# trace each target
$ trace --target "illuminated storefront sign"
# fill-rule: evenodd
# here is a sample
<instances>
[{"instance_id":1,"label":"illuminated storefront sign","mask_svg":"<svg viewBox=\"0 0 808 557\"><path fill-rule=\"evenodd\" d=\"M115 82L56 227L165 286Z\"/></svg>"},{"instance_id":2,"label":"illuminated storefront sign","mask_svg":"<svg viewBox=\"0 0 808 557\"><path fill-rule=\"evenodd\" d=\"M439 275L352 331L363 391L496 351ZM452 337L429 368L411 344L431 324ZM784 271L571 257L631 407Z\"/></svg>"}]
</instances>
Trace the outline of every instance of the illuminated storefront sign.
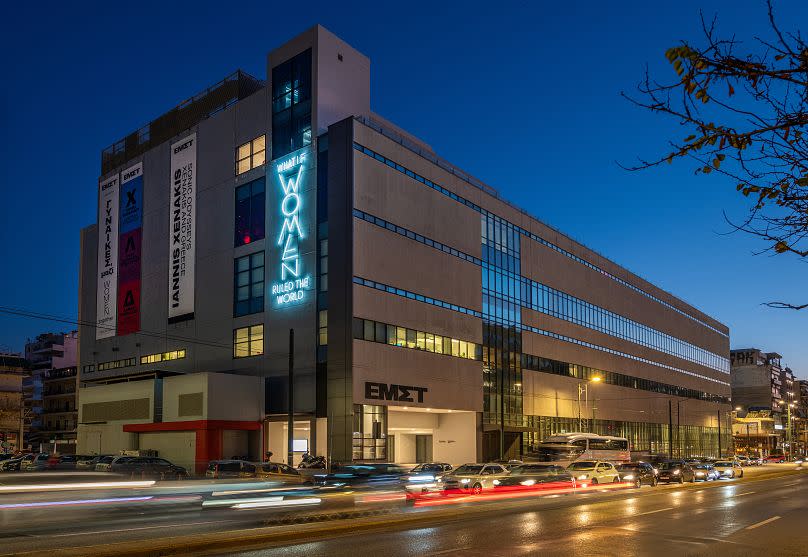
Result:
<instances>
[{"instance_id":1,"label":"illuminated storefront sign","mask_svg":"<svg viewBox=\"0 0 808 557\"><path fill-rule=\"evenodd\" d=\"M307 153L301 152L275 164L280 190L280 201L277 208L280 222L276 243L279 249L280 257L278 269L279 281L271 283L271 293L277 306L285 306L303 302L305 298L305 291L313 288L311 275L305 272L300 246L300 241L305 238L302 209L303 203L302 187L306 173Z\"/></svg>"}]
</instances>

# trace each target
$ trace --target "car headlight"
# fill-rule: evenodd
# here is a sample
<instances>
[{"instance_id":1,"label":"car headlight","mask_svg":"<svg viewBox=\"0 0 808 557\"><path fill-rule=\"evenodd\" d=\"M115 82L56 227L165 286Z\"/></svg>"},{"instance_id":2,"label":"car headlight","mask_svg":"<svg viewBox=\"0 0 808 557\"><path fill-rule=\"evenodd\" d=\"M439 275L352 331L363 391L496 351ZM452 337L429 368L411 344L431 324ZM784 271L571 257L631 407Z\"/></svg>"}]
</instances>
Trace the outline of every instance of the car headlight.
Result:
<instances>
[{"instance_id":1,"label":"car headlight","mask_svg":"<svg viewBox=\"0 0 808 557\"><path fill-rule=\"evenodd\" d=\"M680 474L680 470L677 469L672 472L673 475L678 475Z\"/></svg>"},{"instance_id":2,"label":"car headlight","mask_svg":"<svg viewBox=\"0 0 808 557\"><path fill-rule=\"evenodd\" d=\"M435 481L435 476L431 475L423 474L425 475L421 475L415 474L417 475L411 475L407 477L408 482L409 481Z\"/></svg>"},{"instance_id":3,"label":"car headlight","mask_svg":"<svg viewBox=\"0 0 808 557\"><path fill-rule=\"evenodd\" d=\"M621 479L626 480L633 480L635 476L632 474L628 474L621 477L623 478Z\"/></svg>"},{"instance_id":4,"label":"car headlight","mask_svg":"<svg viewBox=\"0 0 808 557\"><path fill-rule=\"evenodd\" d=\"M577 477L578 480L585 480L590 476L587 474L582 474Z\"/></svg>"},{"instance_id":5,"label":"car headlight","mask_svg":"<svg viewBox=\"0 0 808 557\"><path fill-rule=\"evenodd\" d=\"M460 483L466 484L470 482L470 479L466 478L464 478L460 480Z\"/></svg>"},{"instance_id":6,"label":"car headlight","mask_svg":"<svg viewBox=\"0 0 808 557\"><path fill-rule=\"evenodd\" d=\"M658 475L659 471L657 468L653 468L653 471L655 475Z\"/></svg>"},{"instance_id":7,"label":"car headlight","mask_svg":"<svg viewBox=\"0 0 808 557\"><path fill-rule=\"evenodd\" d=\"M696 476L703 476L706 474L703 472L696 472Z\"/></svg>"},{"instance_id":8,"label":"car headlight","mask_svg":"<svg viewBox=\"0 0 808 557\"><path fill-rule=\"evenodd\" d=\"M492 483L494 484L492 485L500 485L500 481L498 479L494 479Z\"/></svg>"},{"instance_id":9,"label":"car headlight","mask_svg":"<svg viewBox=\"0 0 808 557\"><path fill-rule=\"evenodd\" d=\"M532 480L527 480L520 482L520 485L525 486L531 486L535 484L536 482L537 481L530 479Z\"/></svg>"}]
</instances>

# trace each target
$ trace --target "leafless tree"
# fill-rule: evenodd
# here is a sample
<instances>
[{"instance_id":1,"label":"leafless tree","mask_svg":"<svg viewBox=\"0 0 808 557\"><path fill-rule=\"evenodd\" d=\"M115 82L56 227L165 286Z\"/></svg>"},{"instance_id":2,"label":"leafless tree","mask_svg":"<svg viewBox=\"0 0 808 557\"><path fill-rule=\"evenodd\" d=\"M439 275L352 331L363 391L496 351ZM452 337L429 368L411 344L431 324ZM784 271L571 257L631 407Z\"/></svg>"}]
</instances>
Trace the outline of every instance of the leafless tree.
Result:
<instances>
[{"instance_id":1,"label":"leafless tree","mask_svg":"<svg viewBox=\"0 0 808 557\"><path fill-rule=\"evenodd\" d=\"M699 174L719 174L732 179L740 193L749 199L749 212L739 223L726 218L735 229L755 235L763 241L763 252L790 254L808 262L808 122L808 46L799 31L782 32L776 21L772 1L768 0L768 38L757 36L748 42L719 36L715 18L708 21L701 15L702 38L695 44L684 42L667 50L666 56L675 74L667 81L654 80L647 69L634 94L621 94L637 106L671 118L680 124L685 131L681 139L670 139L662 155L627 167L636 172L680 159L692 160ZM808 303L768 302L771 307L798 309L808 308Z\"/></svg>"}]
</instances>

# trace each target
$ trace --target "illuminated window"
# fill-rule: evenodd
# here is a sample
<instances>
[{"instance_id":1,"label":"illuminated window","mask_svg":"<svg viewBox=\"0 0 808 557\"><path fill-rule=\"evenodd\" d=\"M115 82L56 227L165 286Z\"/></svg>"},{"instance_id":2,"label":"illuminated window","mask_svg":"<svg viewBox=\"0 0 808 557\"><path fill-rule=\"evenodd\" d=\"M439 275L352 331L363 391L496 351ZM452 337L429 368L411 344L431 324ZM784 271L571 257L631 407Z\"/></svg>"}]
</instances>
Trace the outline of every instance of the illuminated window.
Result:
<instances>
[{"instance_id":1,"label":"illuminated window","mask_svg":"<svg viewBox=\"0 0 808 557\"><path fill-rule=\"evenodd\" d=\"M320 346L326 346L328 343L328 331L327 327L328 315L328 310L320 310L318 314L318 340Z\"/></svg>"},{"instance_id":2,"label":"illuminated window","mask_svg":"<svg viewBox=\"0 0 808 557\"><path fill-rule=\"evenodd\" d=\"M103 362L98 364L98 371L104 371L112 369L135 366L136 364L136 358L128 358L119 360Z\"/></svg>"},{"instance_id":3,"label":"illuminated window","mask_svg":"<svg viewBox=\"0 0 808 557\"><path fill-rule=\"evenodd\" d=\"M260 324L233 330L233 358L240 358L261 355L263 354L264 338L264 324Z\"/></svg>"},{"instance_id":4,"label":"illuminated window","mask_svg":"<svg viewBox=\"0 0 808 557\"><path fill-rule=\"evenodd\" d=\"M238 147L236 151L236 174L238 175L264 164L266 160L266 136L262 135Z\"/></svg>"},{"instance_id":5,"label":"illuminated window","mask_svg":"<svg viewBox=\"0 0 808 557\"><path fill-rule=\"evenodd\" d=\"M482 360L482 346L475 343L452 338L365 319L353 318L353 335L355 339L363 340L440 354L475 360Z\"/></svg>"},{"instance_id":6,"label":"illuminated window","mask_svg":"<svg viewBox=\"0 0 808 557\"><path fill-rule=\"evenodd\" d=\"M235 188L235 247L249 244L265 237L265 178L263 177Z\"/></svg>"},{"instance_id":7,"label":"illuminated window","mask_svg":"<svg viewBox=\"0 0 808 557\"><path fill-rule=\"evenodd\" d=\"M276 159L311 143L311 86L312 72L311 65L312 51L310 49L272 69L272 158Z\"/></svg>"},{"instance_id":8,"label":"illuminated window","mask_svg":"<svg viewBox=\"0 0 808 557\"><path fill-rule=\"evenodd\" d=\"M186 356L186 349L180 349L172 351L143 356L139 359L141 364L148 364L180 359L184 359Z\"/></svg>"},{"instance_id":9,"label":"illuminated window","mask_svg":"<svg viewBox=\"0 0 808 557\"><path fill-rule=\"evenodd\" d=\"M235 259L234 280L234 316L240 316L264 311L264 251L256 253Z\"/></svg>"}]
</instances>

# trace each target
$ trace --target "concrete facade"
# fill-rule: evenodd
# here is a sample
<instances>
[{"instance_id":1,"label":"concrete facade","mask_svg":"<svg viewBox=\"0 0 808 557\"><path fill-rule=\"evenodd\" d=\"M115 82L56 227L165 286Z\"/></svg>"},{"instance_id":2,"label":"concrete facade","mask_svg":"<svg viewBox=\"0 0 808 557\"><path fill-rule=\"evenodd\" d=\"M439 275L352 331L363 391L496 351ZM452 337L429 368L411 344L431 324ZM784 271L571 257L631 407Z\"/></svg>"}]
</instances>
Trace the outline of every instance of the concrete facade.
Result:
<instances>
[{"instance_id":1,"label":"concrete facade","mask_svg":"<svg viewBox=\"0 0 808 557\"><path fill-rule=\"evenodd\" d=\"M127 417L99 424L80 414L79 445L105 451L147 444L179 461L219 454L245 449L253 459L270 449L276 460L287 460L288 424L289 330L294 329L294 438L298 446L338 461L373 459L412 462L429 458L454 462L528 455L543 435L577 429L627 436L638 452L718 453L729 437L729 330L721 323L502 200L497 192L440 158L423 142L370 111L370 60L318 25L269 53L266 84L217 112L175 130L169 139L120 156L99 180L114 178L135 163L143 163L143 212L140 331L97 340L93 326L80 329L81 406L134 399ZM195 287L193 317L176 323L169 319L171 144L195 133L197 146ZM265 236L234 244L238 187L264 179ZM82 230L80 315L87 324L97 322L98 226ZM236 310L238 260L258 253L262 258L261 281L263 309L242 315ZM167 423L233 421L245 426L191 437ZM239 173L240 147L264 136L267 153L255 167ZM175 416L175 389L185 395L203 392L199 416ZM259 326L262 334L245 358L236 346L239 330ZM581 412L576 395L579 383L587 384L590 397ZM247 424L261 426L260 444L251 440ZM253 388L239 390L247 377Z\"/></svg>"}]
</instances>

